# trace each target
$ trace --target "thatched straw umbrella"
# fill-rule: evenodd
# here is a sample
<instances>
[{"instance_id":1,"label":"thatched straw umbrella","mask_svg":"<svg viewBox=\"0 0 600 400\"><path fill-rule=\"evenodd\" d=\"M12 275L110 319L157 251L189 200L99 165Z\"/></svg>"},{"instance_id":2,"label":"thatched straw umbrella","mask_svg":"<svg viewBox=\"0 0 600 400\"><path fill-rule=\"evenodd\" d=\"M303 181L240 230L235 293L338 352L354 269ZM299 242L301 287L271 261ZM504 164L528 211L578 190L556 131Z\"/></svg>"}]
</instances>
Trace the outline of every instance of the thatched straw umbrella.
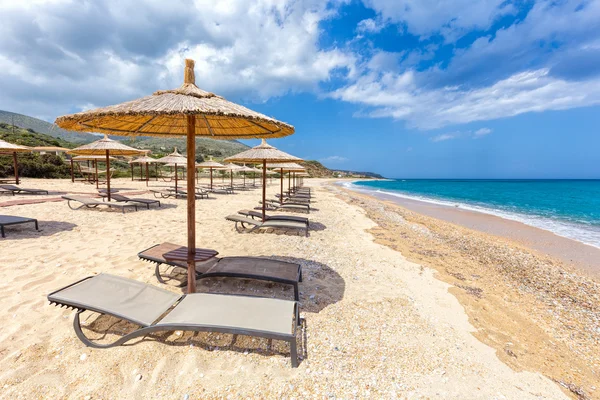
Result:
<instances>
[{"instance_id":1,"label":"thatched straw umbrella","mask_svg":"<svg viewBox=\"0 0 600 400\"><path fill-rule=\"evenodd\" d=\"M144 153L141 150L127 146L117 141L111 139L105 134L103 139L75 148L70 151L71 154L82 155L104 155L105 157L107 172L107 197L108 201L111 201L110 175L110 154L117 156L129 156L138 155Z\"/></svg>"},{"instance_id":2,"label":"thatched straw umbrella","mask_svg":"<svg viewBox=\"0 0 600 400\"><path fill-rule=\"evenodd\" d=\"M157 164L157 159L155 159L146 155L143 156L130 161L130 165L132 165L132 180L133 178L133 164L140 164L140 177L142 174L143 167L145 164L146 180L146 186L148 186L149 176L149 164L153 162L156 166Z\"/></svg>"},{"instance_id":3,"label":"thatched straw umbrella","mask_svg":"<svg viewBox=\"0 0 600 400\"><path fill-rule=\"evenodd\" d=\"M263 223L266 219L266 187L267 163L278 163L292 161L302 161L301 159L279 150L269 144L263 139L261 144L257 146L233 156L226 158L225 161L232 162L252 163L255 164L261 162L263 167L262 196L262 205Z\"/></svg>"},{"instance_id":4,"label":"thatched straw umbrella","mask_svg":"<svg viewBox=\"0 0 600 400\"><path fill-rule=\"evenodd\" d=\"M212 191L213 185L213 170L216 169L221 169L225 166L222 164L212 160L211 156L210 159L201 163L196 164L197 169L198 168L205 169L209 169L210 171L210 188Z\"/></svg>"},{"instance_id":5,"label":"thatched straw umbrella","mask_svg":"<svg viewBox=\"0 0 600 400\"><path fill-rule=\"evenodd\" d=\"M228 101L221 97L198 88L195 84L194 60L185 60L184 84L177 89L156 92L152 95L121 104L60 117L56 121L57 125L65 129L81 131L103 132L121 135L174 137L187 136L187 155L188 171L193 171L195 164L195 136L202 136L219 139L279 138L293 134L295 130L292 126ZM187 196L188 253L185 259L177 259L188 263L188 293L195 292L195 264L196 260L195 239L195 196ZM187 174L188 189L194 187L194 174Z\"/></svg>"},{"instance_id":6,"label":"thatched straw umbrella","mask_svg":"<svg viewBox=\"0 0 600 400\"><path fill-rule=\"evenodd\" d=\"M74 161L88 161L88 169L89 167L89 161L92 161L93 168L95 168L95 172L94 177L96 184L97 189L98 187L99 176L98 169L98 161L105 161L106 157L103 155L92 155L86 156L83 155L79 156L74 156L76 157L71 156L71 178L74 183ZM110 172L108 167L106 173L109 174ZM110 160L114 160L114 157L109 157Z\"/></svg>"},{"instance_id":7,"label":"thatched straw umbrella","mask_svg":"<svg viewBox=\"0 0 600 400\"><path fill-rule=\"evenodd\" d=\"M15 177L15 181L18 186L19 183L18 167L17 158L17 153L31 152L31 149L27 147L14 144L7 142L3 140L0 140L0 154L11 154L12 152L13 158L14 171Z\"/></svg>"},{"instance_id":8,"label":"thatched straw umbrella","mask_svg":"<svg viewBox=\"0 0 600 400\"><path fill-rule=\"evenodd\" d=\"M168 164L173 164L175 168L175 190L178 191L178 174L177 165L186 165L188 160L177 151L177 148L175 148L173 153L172 153L155 161L158 162ZM188 181L188 189L190 187L194 187L193 179L192 180L192 185L190 186ZM190 174L188 170L188 177ZM194 170L192 167L192 171ZM188 198L191 196L187 196ZM192 179L193 175L192 173Z\"/></svg>"},{"instance_id":9,"label":"thatched straw umbrella","mask_svg":"<svg viewBox=\"0 0 600 400\"><path fill-rule=\"evenodd\" d=\"M271 164L267 165L267 168L272 168L279 171L280 176L280 197L283 201L283 186L284 172L304 172L306 168L296 163L281 163L277 164ZM289 179L288 180L288 191L290 187Z\"/></svg>"},{"instance_id":10,"label":"thatched straw umbrella","mask_svg":"<svg viewBox=\"0 0 600 400\"><path fill-rule=\"evenodd\" d=\"M228 171L230 171L230 184L233 189L233 173L236 172L241 172L239 171L243 168L241 166L231 163L229 163L223 166L223 170Z\"/></svg>"},{"instance_id":11,"label":"thatched straw umbrella","mask_svg":"<svg viewBox=\"0 0 600 400\"><path fill-rule=\"evenodd\" d=\"M245 172L255 172L255 169L249 167L244 164L238 172L244 173L243 174L243 182L245 188L246 176Z\"/></svg>"}]
</instances>

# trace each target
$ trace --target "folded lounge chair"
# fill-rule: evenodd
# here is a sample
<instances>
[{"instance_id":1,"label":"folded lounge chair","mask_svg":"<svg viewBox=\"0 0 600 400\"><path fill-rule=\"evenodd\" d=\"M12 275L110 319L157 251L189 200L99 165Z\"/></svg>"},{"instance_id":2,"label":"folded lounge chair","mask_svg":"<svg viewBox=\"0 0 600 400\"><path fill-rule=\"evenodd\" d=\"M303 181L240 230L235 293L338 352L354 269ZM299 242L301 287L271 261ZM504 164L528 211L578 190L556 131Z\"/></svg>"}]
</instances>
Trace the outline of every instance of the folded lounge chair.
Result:
<instances>
[{"instance_id":1,"label":"folded lounge chair","mask_svg":"<svg viewBox=\"0 0 600 400\"><path fill-rule=\"evenodd\" d=\"M105 206L111 208L115 208L119 209L124 213L127 208L132 208L137 212L137 205L128 203L126 204L115 202L104 202L95 200L95 199L78 196L62 196L62 198L68 200L68 205L71 209L75 210L79 209L83 207L90 208L95 208L99 206ZM81 205L77 207L72 207L71 202L81 203Z\"/></svg>"},{"instance_id":2,"label":"folded lounge chair","mask_svg":"<svg viewBox=\"0 0 600 400\"><path fill-rule=\"evenodd\" d=\"M196 268L196 280L214 277L222 277L248 279L259 280L292 285L294 289L294 297L297 302L299 299L299 284L302 280L301 265L292 263L258 257L225 257L220 259L216 258L207 262L197 263ZM138 257L145 261L156 263L155 275L159 282L166 283L163 279L160 273L159 267L164 264L177 268L187 269L186 263L171 262L167 261L162 255L166 253L182 247L178 245L166 242L167 243L158 244L138 253ZM179 286L185 286L185 282L183 284Z\"/></svg>"},{"instance_id":3,"label":"folded lounge chair","mask_svg":"<svg viewBox=\"0 0 600 400\"><path fill-rule=\"evenodd\" d=\"M235 223L235 227L238 232L252 232L259 229L273 228L276 229L290 229L305 230L305 236L308 236L308 225L303 222L284 220L267 220L263 222L261 221L235 214L227 216L226 219Z\"/></svg>"},{"instance_id":4,"label":"folded lounge chair","mask_svg":"<svg viewBox=\"0 0 600 400\"><path fill-rule=\"evenodd\" d=\"M48 295L49 303L77 309L73 324L76 335L87 346L97 348L108 348L120 345L134 338L161 331L202 331L244 335L286 341L290 343L291 363L293 368L298 366L296 332L300 320L298 303L293 301L245 296L198 293L181 295L133 280L106 274L101 274L91 277L85 278ZM109 344L99 344L88 339L81 329L80 316L86 310L112 316L141 326L142 327Z\"/></svg>"},{"instance_id":5,"label":"folded lounge chair","mask_svg":"<svg viewBox=\"0 0 600 400\"><path fill-rule=\"evenodd\" d=\"M48 194L48 191L46 190L33 189L21 188L17 186L13 185L0 185L0 188L6 190L10 191L14 194Z\"/></svg>"},{"instance_id":6,"label":"folded lounge chair","mask_svg":"<svg viewBox=\"0 0 600 400\"><path fill-rule=\"evenodd\" d=\"M34 222L36 231L38 230L38 223L37 219L27 218L14 216L0 215L0 229L1 237L4 238L5 236L5 226L21 224Z\"/></svg>"},{"instance_id":7,"label":"folded lounge chair","mask_svg":"<svg viewBox=\"0 0 600 400\"><path fill-rule=\"evenodd\" d=\"M160 201L158 200L139 198L130 198L124 195L116 194L111 192L111 199L117 202L125 202L136 203L144 205L149 209L151 204L156 204L161 207ZM100 195L104 198L108 195L102 192Z\"/></svg>"}]
</instances>

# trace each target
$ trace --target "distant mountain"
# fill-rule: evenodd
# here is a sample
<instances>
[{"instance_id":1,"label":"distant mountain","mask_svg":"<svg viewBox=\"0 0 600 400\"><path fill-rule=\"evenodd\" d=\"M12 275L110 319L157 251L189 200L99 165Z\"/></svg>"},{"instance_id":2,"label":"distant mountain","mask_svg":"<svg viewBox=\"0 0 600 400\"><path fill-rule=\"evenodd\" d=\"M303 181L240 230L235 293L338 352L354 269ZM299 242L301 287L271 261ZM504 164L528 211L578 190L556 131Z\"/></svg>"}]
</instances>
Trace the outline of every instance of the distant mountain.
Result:
<instances>
[{"instance_id":1,"label":"distant mountain","mask_svg":"<svg viewBox=\"0 0 600 400\"><path fill-rule=\"evenodd\" d=\"M340 177L359 178L384 178L380 175L375 173L367 172L361 172L338 170L332 170L327 168L317 161L306 161L302 163L306 168L308 173L311 177L326 178L336 178Z\"/></svg>"},{"instance_id":2,"label":"distant mountain","mask_svg":"<svg viewBox=\"0 0 600 400\"><path fill-rule=\"evenodd\" d=\"M45 121L32 117L16 113L0 110L0 121L10 125L14 125L25 129L30 129L36 132L44 134L70 142L80 144L89 143L93 141L98 140L99 136L86 133L79 133L65 130Z\"/></svg>"},{"instance_id":3,"label":"distant mountain","mask_svg":"<svg viewBox=\"0 0 600 400\"><path fill-rule=\"evenodd\" d=\"M49 135L38 133L29 128L28 129L17 127L0 121L0 139L4 140L10 143L31 147L45 146L72 148L77 145L75 144Z\"/></svg>"}]
</instances>

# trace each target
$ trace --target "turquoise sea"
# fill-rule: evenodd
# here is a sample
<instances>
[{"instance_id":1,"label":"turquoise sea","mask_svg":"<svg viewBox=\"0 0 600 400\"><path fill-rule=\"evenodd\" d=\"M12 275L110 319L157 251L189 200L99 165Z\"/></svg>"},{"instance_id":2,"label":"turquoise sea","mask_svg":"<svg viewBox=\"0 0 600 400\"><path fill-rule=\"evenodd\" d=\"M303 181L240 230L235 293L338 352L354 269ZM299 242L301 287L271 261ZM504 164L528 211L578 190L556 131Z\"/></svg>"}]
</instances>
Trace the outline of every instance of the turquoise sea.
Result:
<instances>
[{"instance_id":1,"label":"turquoise sea","mask_svg":"<svg viewBox=\"0 0 600 400\"><path fill-rule=\"evenodd\" d=\"M409 180L398 179L381 181L356 181L349 185L356 189L384 193L390 195L464 208L492 214L525 223L600 248L600 180Z\"/></svg>"}]
</instances>

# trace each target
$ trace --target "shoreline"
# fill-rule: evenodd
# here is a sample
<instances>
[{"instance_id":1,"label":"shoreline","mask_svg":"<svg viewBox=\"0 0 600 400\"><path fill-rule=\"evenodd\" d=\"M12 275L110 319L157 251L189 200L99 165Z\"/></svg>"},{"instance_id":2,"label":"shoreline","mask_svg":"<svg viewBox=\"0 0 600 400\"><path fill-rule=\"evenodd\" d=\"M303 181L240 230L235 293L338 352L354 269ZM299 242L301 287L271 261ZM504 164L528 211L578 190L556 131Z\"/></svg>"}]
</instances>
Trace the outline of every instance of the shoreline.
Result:
<instances>
[{"instance_id":1,"label":"shoreline","mask_svg":"<svg viewBox=\"0 0 600 400\"><path fill-rule=\"evenodd\" d=\"M559 235L545 229L526 224L522 222L483 212L413 199L406 198L364 190L358 190L344 186L343 188L384 201L393 203L415 212L481 232L505 238L544 255L552 257L581 270L593 277L600 278L600 249L582 242Z\"/></svg>"},{"instance_id":2,"label":"shoreline","mask_svg":"<svg viewBox=\"0 0 600 400\"><path fill-rule=\"evenodd\" d=\"M376 242L397 251L408 260L435 271L435 278L450 285L448 290L459 302L467 314L470 322L476 329L472 334L481 342L495 349L498 357L516 371L526 370L540 372L558 384L574 398L586 399L598 397L600 355L600 281L581 269L523 245L516 240L483 232L412 210L403 205L332 183L329 188L347 203L361 207L365 214L378 225L368 231ZM486 218L495 216L480 213L473 213Z\"/></svg>"}]
</instances>

